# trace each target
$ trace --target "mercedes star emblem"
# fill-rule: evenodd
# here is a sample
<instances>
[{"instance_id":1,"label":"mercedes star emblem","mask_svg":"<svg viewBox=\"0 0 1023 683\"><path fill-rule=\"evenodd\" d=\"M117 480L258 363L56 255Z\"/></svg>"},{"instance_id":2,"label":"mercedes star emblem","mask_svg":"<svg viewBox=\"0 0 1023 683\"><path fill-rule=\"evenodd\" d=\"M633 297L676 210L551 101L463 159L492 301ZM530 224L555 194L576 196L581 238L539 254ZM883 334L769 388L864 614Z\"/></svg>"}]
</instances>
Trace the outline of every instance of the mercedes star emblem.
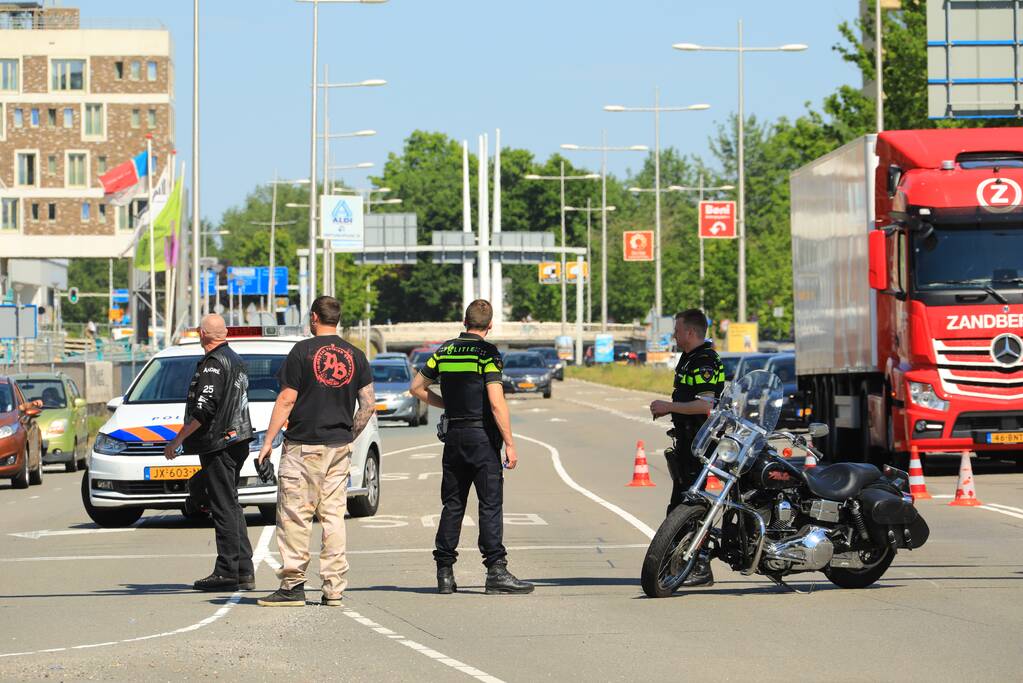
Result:
<instances>
[{"instance_id":1,"label":"mercedes star emblem","mask_svg":"<svg viewBox=\"0 0 1023 683\"><path fill-rule=\"evenodd\" d=\"M991 356L996 363L1004 367L1009 367L1018 364L1023 356L1023 340L1018 336L1014 334L1002 334L995 338L992 343L991 350Z\"/></svg>"}]
</instances>

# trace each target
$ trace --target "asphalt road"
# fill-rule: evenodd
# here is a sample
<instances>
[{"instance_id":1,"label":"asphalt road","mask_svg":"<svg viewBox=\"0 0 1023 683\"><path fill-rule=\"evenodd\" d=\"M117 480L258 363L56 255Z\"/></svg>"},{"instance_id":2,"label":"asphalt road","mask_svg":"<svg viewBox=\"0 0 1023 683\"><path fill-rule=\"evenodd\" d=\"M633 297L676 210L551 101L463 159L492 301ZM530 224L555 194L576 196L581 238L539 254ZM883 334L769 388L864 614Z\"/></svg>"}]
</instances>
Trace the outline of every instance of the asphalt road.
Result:
<instances>
[{"instance_id":1,"label":"asphalt road","mask_svg":"<svg viewBox=\"0 0 1023 683\"><path fill-rule=\"evenodd\" d=\"M383 500L377 517L349 521L350 583L343 609L319 607L318 579L309 581L306 608L260 609L254 599L277 587L272 568L277 560L273 530L249 513L250 533L259 561L256 592L227 595L195 593L189 584L209 572L214 558L213 530L171 513L149 513L135 528L102 532L89 522L79 500L80 475L49 469L42 486L19 491L0 486L0 679L103 680L251 679L430 680L667 680L708 678L771 680L1018 680L1022 663L1023 591L1023 476L1011 465L978 466L977 489L985 508L948 507L948 497L919 503L933 531L928 545L914 552L901 552L886 576L870 590L835 589L821 574L808 574L794 584L810 594L787 593L758 577L743 577L715 564L717 584L662 600L644 599L637 579L648 537L661 521L670 488L662 457L665 424L651 424L644 405L654 396L570 382L556 384L551 401L529 396L511 403L521 467L506 474L505 537L513 573L538 584L529 596L485 596L474 525L464 529L455 596L435 595L431 550L439 504L440 451L432 427L384 427ZM638 439L646 441L655 488L627 488ZM931 463L930 493L947 496L955 490L955 464Z\"/></svg>"}]
</instances>

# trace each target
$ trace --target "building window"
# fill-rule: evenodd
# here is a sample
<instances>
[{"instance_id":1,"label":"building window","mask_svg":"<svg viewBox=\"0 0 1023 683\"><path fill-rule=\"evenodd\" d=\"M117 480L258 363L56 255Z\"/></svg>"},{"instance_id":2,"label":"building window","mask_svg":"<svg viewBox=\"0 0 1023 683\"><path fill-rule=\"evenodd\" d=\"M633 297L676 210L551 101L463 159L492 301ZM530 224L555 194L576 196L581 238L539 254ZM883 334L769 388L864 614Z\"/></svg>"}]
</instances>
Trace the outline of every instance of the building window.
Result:
<instances>
[{"instance_id":1,"label":"building window","mask_svg":"<svg viewBox=\"0 0 1023 683\"><path fill-rule=\"evenodd\" d=\"M51 91L83 91L85 86L85 60L79 59L56 59L51 61Z\"/></svg>"},{"instance_id":2,"label":"building window","mask_svg":"<svg viewBox=\"0 0 1023 683\"><path fill-rule=\"evenodd\" d=\"M0 229L5 230L16 230L19 228L18 221L18 199L10 198L2 198L0 201Z\"/></svg>"},{"instance_id":3,"label":"building window","mask_svg":"<svg viewBox=\"0 0 1023 683\"><path fill-rule=\"evenodd\" d=\"M66 187L87 187L87 153L83 152L67 152L67 170Z\"/></svg>"},{"instance_id":4,"label":"building window","mask_svg":"<svg viewBox=\"0 0 1023 683\"><path fill-rule=\"evenodd\" d=\"M40 112L38 108L32 108L30 111L30 123L31 127L38 127L40 123Z\"/></svg>"},{"instance_id":5,"label":"building window","mask_svg":"<svg viewBox=\"0 0 1023 683\"><path fill-rule=\"evenodd\" d=\"M48 220L52 222L56 220L57 208L55 203L49 203L47 208Z\"/></svg>"},{"instance_id":6,"label":"building window","mask_svg":"<svg viewBox=\"0 0 1023 683\"><path fill-rule=\"evenodd\" d=\"M141 79L141 62L136 60L131 62L130 69L130 80L137 81Z\"/></svg>"},{"instance_id":7,"label":"building window","mask_svg":"<svg viewBox=\"0 0 1023 683\"><path fill-rule=\"evenodd\" d=\"M0 62L0 91L16 92L19 91L19 60L15 59L2 59Z\"/></svg>"},{"instance_id":8,"label":"building window","mask_svg":"<svg viewBox=\"0 0 1023 683\"><path fill-rule=\"evenodd\" d=\"M131 127L136 129L141 127L141 116L140 109L132 109L131 114Z\"/></svg>"},{"instance_id":9,"label":"building window","mask_svg":"<svg viewBox=\"0 0 1023 683\"><path fill-rule=\"evenodd\" d=\"M155 109L149 109L147 113L147 128L152 129L156 128L157 120L157 113Z\"/></svg>"},{"instance_id":10,"label":"building window","mask_svg":"<svg viewBox=\"0 0 1023 683\"><path fill-rule=\"evenodd\" d=\"M33 186L37 185L37 152L19 152L16 154L17 160L17 173L16 184L23 186Z\"/></svg>"},{"instance_id":11,"label":"building window","mask_svg":"<svg viewBox=\"0 0 1023 683\"><path fill-rule=\"evenodd\" d=\"M101 223L106 223L106 204L100 203L98 206L98 221Z\"/></svg>"},{"instance_id":12,"label":"building window","mask_svg":"<svg viewBox=\"0 0 1023 683\"><path fill-rule=\"evenodd\" d=\"M47 125L50 127L57 127L57 110L54 108L49 108L47 111Z\"/></svg>"},{"instance_id":13,"label":"building window","mask_svg":"<svg viewBox=\"0 0 1023 683\"><path fill-rule=\"evenodd\" d=\"M157 67L157 63L154 61L147 61L147 80L151 82L156 81L158 72Z\"/></svg>"},{"instance_id":14,"label":"building window","mask_svg":"<svg viewBox=\"0 0 1023 683\"><path fill-rule=\"evenodd\" d=\"M23 109L19 108L15 108L13 111L13 115L14 125L17 128L22 128L24 124L24 120Z\"/></svg>"},{"instance_id":15,"label":"building window","mask_svg":"<svg viewBox=\"0 0 1023 683\"><path fill-rule=\"evenodd\" d=\"M31 217L33 221L38 221L40 214L39 208L39 204L35 202L31 204Z\"/></svg>"},{"instance_id":16,"label":"building window","mask_svg":"<svg viewBox=\"0 0 1023 683\"><path fill-rule=\"evenodd\" d=\"M115 220L116 228L120 230L129 230L129 219L128 206L124 205L117 205L115 208Z\"/></svg>"},{"instance_id":17,"label":"building window","mask_svg":"<svg viewBox=\"0 0 1023 683\"><path fill-rule=\"evenodd\" d=\"M97 156L97 172L101 175L106 173L108 169L107 158L106 156Z\"/></svg>"},{"instance_id":18,"label":"building window","mask_svg":"<svg viewBox=\"0 0 1023 683\"><path fill-rule=\"evenodd\" d=\"M47 172L52 175L57 175L57 155L48 155L47 160Z\"/></svg>"},{"instance_id":19,"label":"building window","mask_svg":"<svg viewBox=\"0 0 1023 683\"><path fill-rule=\"evenodd\" d=\"M81 206L81 221L89 221L91 212L91 206L89 202L83 202Z\"/></svg>"},{"instance_id":20,"label":"building window","mask_svg":"<svg viewBox=\"0 0 1023 683\"><path fill-rule=\"evenodd\" d=\"M116 80L123 80L124 76L124 61L114 61L115 77Z\"/></svg>"},{"instance_id":21,"label":"building window","mask_svg":"<svg viewBox=\"0 0 1023 683\"><path fill-rule=\"evenodd\" d=\"M63 111L63 127L68 129L73 128L74 124L74 112L73 108L65 108Z\"/></svg>"},{"instance_id":22,"label":"building window","mask_svg":"<svg viewBox=\"0 0 1023 683\"><path fill-rule=\"evenodd\" d=\"M84 135L88 137L102 137L104 134L104 108L102 104L86 104L84 112Z\"/></svg>"}]
</instances>

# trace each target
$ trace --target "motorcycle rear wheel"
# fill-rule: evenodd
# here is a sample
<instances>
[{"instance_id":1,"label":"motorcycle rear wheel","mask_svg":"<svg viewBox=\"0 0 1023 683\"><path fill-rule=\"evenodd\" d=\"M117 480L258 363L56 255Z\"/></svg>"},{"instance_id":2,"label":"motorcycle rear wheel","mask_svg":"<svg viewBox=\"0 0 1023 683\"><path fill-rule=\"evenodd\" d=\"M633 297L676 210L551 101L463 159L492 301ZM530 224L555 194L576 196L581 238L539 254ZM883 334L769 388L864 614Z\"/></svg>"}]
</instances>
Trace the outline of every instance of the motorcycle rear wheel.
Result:
<instances>
[{"instance_id":1,"label":"motorcycle rear wheel","mask_svg":"<svg viewBox=\"0 0 1023 683\"><path fill-rule=\"evenodd\" d=\"M694 568L697 560L696 554L686 562L681 557L702 524L707 509L697 505L681 505L671 512L661 525L652 540L643 563L641 575L641 584L645 594L652 598L661 598L670 596L682 585Z\"/></svg>"},{"instance_id":2,"label":"motorcycle rear wheel","mask_svg":"<svg viewBox=\"0 0 1023 683\"><path fill-rule=\"evenodd\" d=\"M871 551L874 557L864 559L865 567L860 569L838 568L829 567L823 571L828 579L834 584L842 588L853 589L859 589L867 587L879 580L888 569L895 557L897 551L888 545L884 550L878 549ZM880 554L879 559L875 554Z\"/></svg>"}]
</instances>

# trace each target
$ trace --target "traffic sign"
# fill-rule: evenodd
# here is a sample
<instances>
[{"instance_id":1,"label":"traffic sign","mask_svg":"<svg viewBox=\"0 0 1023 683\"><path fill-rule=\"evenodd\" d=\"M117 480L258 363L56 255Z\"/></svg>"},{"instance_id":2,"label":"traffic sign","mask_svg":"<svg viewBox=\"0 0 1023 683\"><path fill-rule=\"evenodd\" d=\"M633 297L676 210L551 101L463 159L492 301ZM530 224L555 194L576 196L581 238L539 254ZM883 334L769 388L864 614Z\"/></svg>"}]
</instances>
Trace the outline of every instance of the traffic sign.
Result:
<instances>
[{"instance_id":1,"label":"traffic sign","mask_svg":"<svg viewBox=\"0 0 1023 683\"><path fill-rule=\"evenodd\" d=\"M79 291L77 287L71 287L68 291L68 299L71 304L76 304L79 300Z\"/></svg>"},{"instance_id":2,"label":"traffic sign","mask_svg":"<svg viewBox=\"0 0 1023 683\"><path fill-rule=\"evenodd\" d=\"M561 280L561 266L560 262L541 262L538 266L538 280L540 284L560 284Z\"/></svg>"},{"instance_id":3,"label":"traffic sign","mask_svg":"<svg viewBox=\"0 0 1023 683\"><path fill-rule=\"evenodd\" d=\"M580 268L579 262L575 261L569 261L566 265L566 283L575 283L577 279ZM588 262L584 261L581 263L583 280L585 283L589 278L589 266Z\"/></svg>"},{"instance_id":4,"label":"traffic sign","mask_svg":"<svg viewBox=\"0 0 1023 683\"><path fill-rule=\"evenodd\" d=\"M736 237L736 203L732 201L702 201L699 205L699 238L708 238L731 239Z\"/></svg>"},{"instance_id":5,"label":"traffic sign","mask_svg":"<svg viewBox=\"0 0 1023 683\"><path fill-rule=\"evenodd\" d=\"M114 289L112 295L112 299L113 303L128 303L129 299L129 293L128 289Z\"/></svg>"},{"instance_id":6,"label":"traffic sign","mask_svg":"<svg viewBox=\"0 0 1023 683\"><path fill-rule=\"evenodd\" d=\"M269 268L262 266L256 267L228 267L228 285L230 294L234 295L263 296L268 295L269 285ZM274 273L274 294L281 295L287 295L288 273L288 268L284 266L276 266Z\"/></svg>"},{"instance_id":7,"label":"traffic sign","mask_svg":"<svg viewBox=\"0 0 1023 683\"><path fill-rule=\"evenodd\" d=\"M625 231L623 234L623 257L625 261L650 261L654 260L653 247L653 231Z\"/></svg>"}]
</instances>

